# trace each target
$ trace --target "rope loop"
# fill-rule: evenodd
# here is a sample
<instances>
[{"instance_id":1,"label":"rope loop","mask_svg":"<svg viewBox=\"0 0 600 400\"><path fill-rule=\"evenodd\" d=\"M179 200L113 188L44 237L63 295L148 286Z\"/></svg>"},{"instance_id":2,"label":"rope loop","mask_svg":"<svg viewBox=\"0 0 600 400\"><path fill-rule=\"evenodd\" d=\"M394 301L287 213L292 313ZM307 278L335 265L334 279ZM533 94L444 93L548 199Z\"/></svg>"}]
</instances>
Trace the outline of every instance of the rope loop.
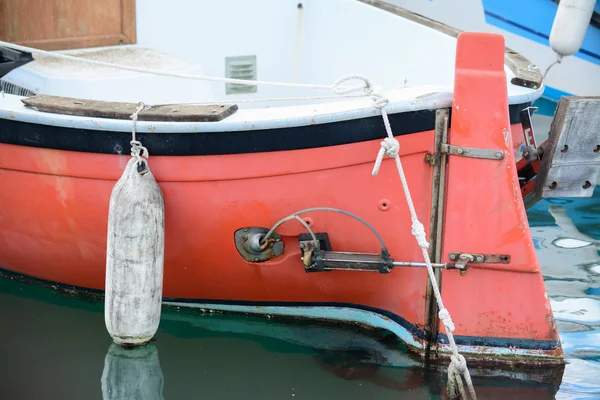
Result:
<instances>
[{"instance_id":1,"label":"rope loop","mask_svg":"<svg viewBox=\"0 0 600 400\"><path fill-rule=\"evenodd\" d=\"M380 86L373 86L369 79L361 75L352 74L350 75L345 75L334 82L333 87L333 92L338 95L346 94L354 92L361 91L366 95L371 97L377 108L381 109L387 105L389 101L382 93ZM364 84L360 85L345 87L339 86L343 83L350 80L362 80Z\"/></svg>"}]
</instances>

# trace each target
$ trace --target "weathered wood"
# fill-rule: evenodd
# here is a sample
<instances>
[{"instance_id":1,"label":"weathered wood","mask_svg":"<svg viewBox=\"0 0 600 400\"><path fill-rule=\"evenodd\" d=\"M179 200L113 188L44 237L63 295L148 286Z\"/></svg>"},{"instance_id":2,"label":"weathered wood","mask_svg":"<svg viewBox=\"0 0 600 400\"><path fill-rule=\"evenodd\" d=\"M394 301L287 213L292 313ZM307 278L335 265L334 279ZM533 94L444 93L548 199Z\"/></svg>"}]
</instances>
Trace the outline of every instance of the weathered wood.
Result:
<instances>
[{"instance_id":1,"label":"weathered wood","mask_svg":"<svg viewBox=\"0 0 600 400\"><path fill-rule=\"evenodd\" d=\"M544 148L544 153L534 190L539 198L558 197L588 197L592 196L600 171L600 96L590 97L577 97L562 97L556 110L548 140Z\"/></svg>"},{"instance_id":2,"label":"weathered wood","mask_svg":"<svg viewBox=\"0 0 600 400\"><path fill-rule=\"evenodd\" d=\"M111 345L106 355L101 380L102 400L163 400L164 378L160 364L157 348L151 343L145 346L132 349L124 349L114 344Z\"/></svg>"},{"instance_id":3,"label":"weathered wood","mask_svg":"<svg viewBox=\"0 0 600 400\"><path fill-rule=\"evenodd\" d=\"M48 95L38 95L21 100L28 107L43 112L100 118L129 119L136 109L138 103L100 101ZM138 121L194 122L212 122L219 121L235 113L238 109L238 105L222 105L218 104L207 105L177 104L171 105L154 106L138 114Z\"/></svg>"},{"instance_id":4,"label":"weathered wood","mask_svg":"<svg viewBox=\"0 0 600 400\"><path fill-rule=\"evenodd\" d=\"M161 314L163 279L164 251L164 202L162 192L148 166L146 174L138 173L137 158L132 158L128 163L123 174L114 187L110 198L108 222L105 294L105 321L107 329L116 344L139 345L149 342L158 328Z\"/></svg>"}]
</instances>

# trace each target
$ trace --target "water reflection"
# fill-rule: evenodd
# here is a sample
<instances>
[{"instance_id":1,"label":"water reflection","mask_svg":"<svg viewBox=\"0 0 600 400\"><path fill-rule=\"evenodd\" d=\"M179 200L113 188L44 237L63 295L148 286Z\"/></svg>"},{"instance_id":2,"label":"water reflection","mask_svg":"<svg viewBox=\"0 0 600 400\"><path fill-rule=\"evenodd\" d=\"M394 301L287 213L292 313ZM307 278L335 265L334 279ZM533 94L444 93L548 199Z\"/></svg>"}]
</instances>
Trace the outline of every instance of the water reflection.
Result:
<instances>
[{"instance_id":1,"label":"water reflection","mask_svg":"<svg viewBox=\"0 0 600 400\"><path fill-rule=\"evenodd\" d=\"M597 187L592 198L574 199L555 199L543 201L530 210L530 221L533 236L549 296L559 331L563 349L568 362L561 387L555 398L560 399L600 399L600 388L598 380L600 372L600 188Z\"/></svg>"}]
</instances>

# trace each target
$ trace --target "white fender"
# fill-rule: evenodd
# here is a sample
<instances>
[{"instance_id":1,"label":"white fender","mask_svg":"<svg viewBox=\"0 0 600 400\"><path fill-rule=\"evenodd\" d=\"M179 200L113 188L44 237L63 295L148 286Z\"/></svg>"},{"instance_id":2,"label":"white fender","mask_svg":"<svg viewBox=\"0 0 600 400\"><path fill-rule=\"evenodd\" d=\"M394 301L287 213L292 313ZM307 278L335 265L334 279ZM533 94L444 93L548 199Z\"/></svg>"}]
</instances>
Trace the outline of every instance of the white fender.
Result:
<instances>
[{"instance_id":1,"label":"white fender","mask_svg":"<svg viewBox=\"0 0 600 400\"><path fill-rule=\"evenodd\" d=\"M138 173L138 159L132 157L121 177L114 186L110 199L108 227L105 299L105 324L114 342L120 345L131 346L143 345L151 339L158 329L161 313L163 282L164 244L164 202L162 192L146 163L146 172L142 174Z\"/></svg>"},{"instance_id":2,"label":"white fender","mask_svg":"<svg viewBox=\"0 0 600 400\"><path fill-rule=\"evenodd\" d=\"M560 0L555 17L550 35L550 44L552 49L558 54L564 56L572 55L578 52L581 47L587 31L595 6L596 0Z\"/></svg>"}]
</instances>

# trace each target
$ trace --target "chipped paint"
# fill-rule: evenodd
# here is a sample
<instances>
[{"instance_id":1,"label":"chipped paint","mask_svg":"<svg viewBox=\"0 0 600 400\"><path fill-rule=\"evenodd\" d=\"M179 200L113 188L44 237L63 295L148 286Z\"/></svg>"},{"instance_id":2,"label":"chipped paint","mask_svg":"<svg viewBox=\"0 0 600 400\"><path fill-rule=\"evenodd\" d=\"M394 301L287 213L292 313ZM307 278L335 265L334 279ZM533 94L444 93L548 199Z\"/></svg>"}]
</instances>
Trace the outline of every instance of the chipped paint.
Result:
<instances>
[{"instance_id":1,"label":"chipped paint","mask_svg":"<svg viewBox=\"0 0 600 400\"><path fill-rule=\"evenodd\" d=\"M506 128L504 128L502 132L503 134L506 147L509 148L510 144L509 140L510 134Z\"/></svg>"}]
</instances>

